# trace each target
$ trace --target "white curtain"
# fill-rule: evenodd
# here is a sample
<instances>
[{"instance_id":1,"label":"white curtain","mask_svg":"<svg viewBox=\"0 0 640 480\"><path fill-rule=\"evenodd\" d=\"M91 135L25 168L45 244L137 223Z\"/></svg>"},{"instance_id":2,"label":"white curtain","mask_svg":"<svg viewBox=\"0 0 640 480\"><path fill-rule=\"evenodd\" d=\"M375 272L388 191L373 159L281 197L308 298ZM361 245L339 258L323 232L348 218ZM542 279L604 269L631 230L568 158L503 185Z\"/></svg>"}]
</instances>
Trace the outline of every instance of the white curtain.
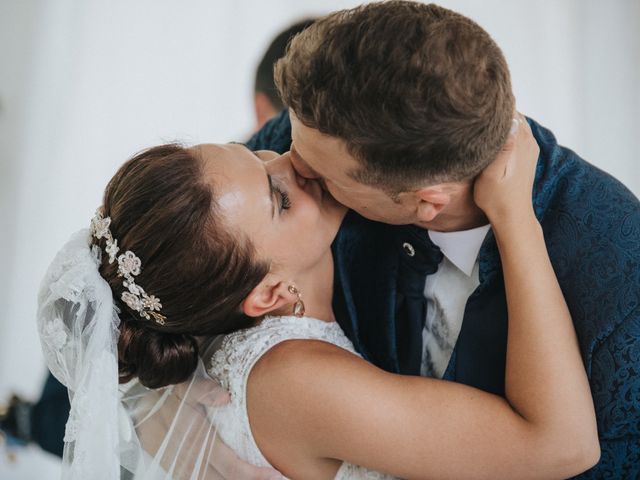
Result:
<instances>
[{"instance_id":1,"label":"white curtain","mask_svg":"<svg viewBox=\"0 0 640 480\"><path fill-rule=\"evenodd\" d=\"M160 142L176 139L192 142L242 140L253 126L251 99L253 71L266 45L276 32L299 18L361 3L352 1L245 0L241 1L191 0L180 2L169 0L0 0L0 253L2 272L0 279L0 396L12 389L36 397L44 374L35 327L35 296L38 283L49 261L71 232L87 226L106 183L119 164L136 150ZM635 143L640 135L640 3L636 0L448 0L439 3L467 14L485 27L503 48L510 63L520 110L553 129L561 142L619 179L640 195L640 171Z\"/></svg>"}]
</instances>

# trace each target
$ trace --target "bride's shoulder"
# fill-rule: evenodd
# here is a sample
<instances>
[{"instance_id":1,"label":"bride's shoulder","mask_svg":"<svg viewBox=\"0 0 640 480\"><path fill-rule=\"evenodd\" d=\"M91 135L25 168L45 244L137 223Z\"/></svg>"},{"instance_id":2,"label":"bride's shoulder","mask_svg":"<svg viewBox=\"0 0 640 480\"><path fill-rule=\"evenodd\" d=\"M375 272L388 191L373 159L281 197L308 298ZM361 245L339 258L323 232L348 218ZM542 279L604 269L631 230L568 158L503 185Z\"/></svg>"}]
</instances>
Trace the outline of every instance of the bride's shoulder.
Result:
<instances>
[{"instance_id":1,"label":"bride's shoulder","mask_svg":"<svg viewBox=\"0 0 640 480\"><path fill-rule=\"evenodd\" d=\"M272 465L291 465L294 458L304 458L305 465L319 461L317 454L309 459L309 452L315 452L317 448L316 442L318 430L332 424L339 416L340 408L351 407L358 404L356 400L361 389L354 394L351 388L351 379L358 376L365 361L355 354L327 341L316 339L291 339L273 346L257 361L251 370L246 383L246 408L255 442Z\"/></svg>"},{"instance_id":2,"label":"bride's shoulder","mask_svg":"<svg viewBox=\"0 0 640 480\"><path fill-rule=\"evenodd\" d=\"M248 380L252 390L260 396L272 390L275 383L283 386L279 392L283 398L290 398L301 385L305 384L306 392L324 388L334 381L339 372L346 372L345 367L355 360L358 364L361 359L346 336L336 322L326 322L308 317L301 318L285 317L293 324L295 333L282 336L281 340L270 345L253 364Z\"/></svg>"},{"instance_id":3,"label":"bride's shoulder","mask_svg":"<svg viewBox=\"0 0 640 480\"><path fill-rule=\"evenodd\" d=\"M254 391L266 393L272 389L274 384L284 385L284 390L280 392L285 398L291 396L290 390L296 390L303 385L311 384L322 389L325 384L324 380L331 383L331 377L336 375L341 370L336 370L336 366L345 358L357 357L352 353L332 343L318 339L289 339L274 346L264 353L254 364L249 376L248 381Z\"/></svg>"}]
</instances>

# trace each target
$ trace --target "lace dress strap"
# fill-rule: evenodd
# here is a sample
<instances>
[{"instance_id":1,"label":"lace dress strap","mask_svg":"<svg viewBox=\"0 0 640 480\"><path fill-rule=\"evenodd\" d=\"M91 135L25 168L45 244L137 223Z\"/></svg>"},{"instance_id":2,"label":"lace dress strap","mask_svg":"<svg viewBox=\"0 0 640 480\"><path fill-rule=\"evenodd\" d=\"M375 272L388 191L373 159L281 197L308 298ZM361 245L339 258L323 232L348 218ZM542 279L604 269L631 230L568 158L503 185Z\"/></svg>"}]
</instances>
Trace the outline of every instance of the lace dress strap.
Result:
<instances>
[{"instance_id":1,"label":"lace dress strap","mask_svg":"<svg viewBox=\"0 0 640 480\"><path fill-rule=\"evenodd\" d=\"M358 355L349 339L336 322L326 322L309 317L267 317L257 326L219 338L214 343L209 374L230 392L231 400L229 404L215 410L215 421L221 439L243 460L257 466L271 466L259 449L251 432L246 404L246 389L249 375L253 367L264 354L279 343L290 340L319 340L332 344ZM339 469L336 479L362 479L383 480L391 478L362 468L345 463Z\"/></svg>"}]
</instances>

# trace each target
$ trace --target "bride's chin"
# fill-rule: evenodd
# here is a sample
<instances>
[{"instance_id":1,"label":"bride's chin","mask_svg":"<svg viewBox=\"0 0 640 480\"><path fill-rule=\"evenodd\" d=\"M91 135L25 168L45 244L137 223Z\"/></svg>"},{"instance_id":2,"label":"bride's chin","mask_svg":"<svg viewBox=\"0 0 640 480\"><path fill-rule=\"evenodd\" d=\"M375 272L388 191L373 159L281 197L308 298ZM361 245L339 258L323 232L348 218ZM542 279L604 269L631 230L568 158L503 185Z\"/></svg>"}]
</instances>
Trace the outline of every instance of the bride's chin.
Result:
<instances>
[{"instance_id":1,"label":"bride's chin","mask_svg":"<svg viewBox=\"0 0 640 480\"><path fill-rule=\"evenodd\" d=\"M337 217L339 223L341 223L348 209L347 207L337 201L329 192L323 191L323 196L322 200L324 209L328 212Z\"/></svg>"},{"instance_id":2,"label":"bride's chin","mask_svg":"<svg viewBox=\"0 0 640 480\"><path fill-rule=\"evenodd\" d=\"M336 201L332 195L325 190L321 190L322 194L319 204L321 230L327 233L329 240L329 245L332 243L337 233L348 210L348 208Z\"/></svg>"},{"instance_id":3,"label":"bride's chin","mask_svg":"<svg viewBox=\"0 0 640 480\"><path fill-rule=\"evenodd\" d=\"M333 205L329 208L327 208L323 214L326 216L326 222L328 225L332 235L332 240L336 236L348 209L334 200L332 198Z\"/></svg>"}]
</instances>

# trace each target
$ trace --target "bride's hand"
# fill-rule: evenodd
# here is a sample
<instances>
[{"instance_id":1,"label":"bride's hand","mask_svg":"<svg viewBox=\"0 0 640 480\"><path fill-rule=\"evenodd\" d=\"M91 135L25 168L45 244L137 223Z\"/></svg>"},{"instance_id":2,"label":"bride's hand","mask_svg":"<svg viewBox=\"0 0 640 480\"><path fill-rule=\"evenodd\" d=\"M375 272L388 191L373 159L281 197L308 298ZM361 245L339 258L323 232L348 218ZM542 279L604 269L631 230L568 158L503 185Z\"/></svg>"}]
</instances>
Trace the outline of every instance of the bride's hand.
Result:
<instances>
[{"instance_id":1,"label":"bride's hand","mask_svg":"<svg viewBox=\"0 0 640 480\"><path fill-rule=\"evenodd\" d=\"M269 467L257 467L243 460L218 436L215 418L216 407L224 407L231 401L228 393L216 380L196 374L191 380L162 391L150 391L144 396L136 397L137 403L145 407L139 407L138 415L146 420L137 419L136 432L143 449L155 458L165 470L172 472L171 479L182 480L196 478L210 480L271 480L285 478L276 470Z\"/></svg>"},{"instance_id":2,"label":"bride's hand","mask_svg":"<svg viewBox=\"0 0 640 480\"><path fill-rule=\"evenodd\" d=\"M539 147L524 116L516 112L513 128L505 145L496 158L480 175L477 179L474 186L474 200L487 216L492 224L507 222L533 216L532 191L536 165L539 153Z\"/></svg>"}]
</instances>

